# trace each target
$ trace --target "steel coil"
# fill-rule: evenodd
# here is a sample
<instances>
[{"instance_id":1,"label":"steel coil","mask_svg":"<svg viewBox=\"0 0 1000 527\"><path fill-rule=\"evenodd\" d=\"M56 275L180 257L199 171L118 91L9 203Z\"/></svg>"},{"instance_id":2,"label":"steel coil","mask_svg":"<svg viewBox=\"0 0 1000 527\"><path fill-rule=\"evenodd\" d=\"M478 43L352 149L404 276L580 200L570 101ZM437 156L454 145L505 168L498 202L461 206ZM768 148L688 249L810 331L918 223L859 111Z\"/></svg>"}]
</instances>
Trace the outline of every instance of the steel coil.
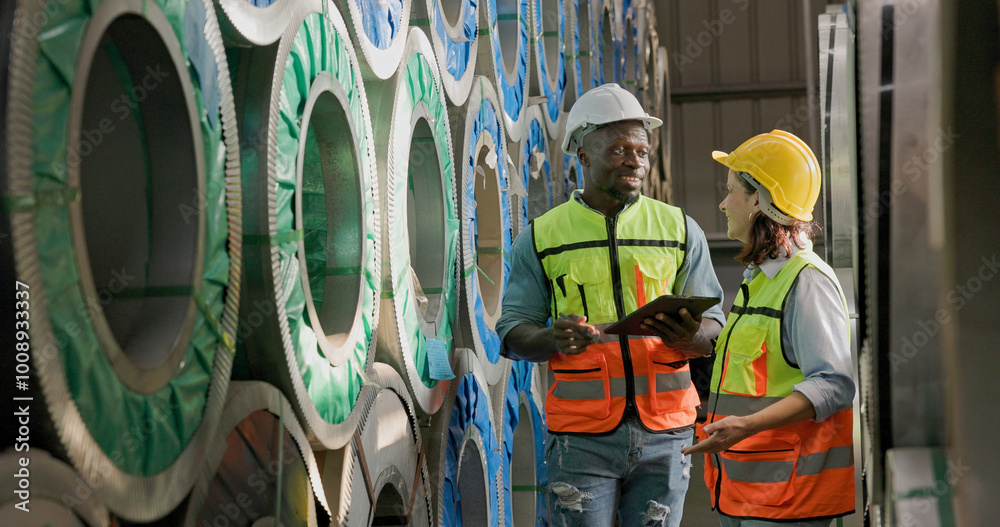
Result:
<instances>
[{"instance_id":1,"label":"steel coil","mask_svg":"<svg viewBox=\"0 0 1000 527\"><path fill-rule=\"evenodd\" d=\"M444 92L430 42L421 31L412 29L399 71L388 81L372 82L368 91L372 107L378 166L385 219L383 226L382 308L376 359L395 366L408 385L420 413L433 414L440 406L448 387L448 375L437 372L437 363L447 364L453 344L459 289L457 270L459 223L455 187L454 155Z\"/></svg>"},{"instance_id":2,"label":"steel coil","mask_svg":"<svg viewBox=\"0 0 1000 527\"><path fill-rule=\"evenodd\" d=\"M335 0L342 13L350 19L351 23L348 27L352 41L364 59L361 63L364 79L387 79L396 73L403 55L409 29L409 22L411 10L411 0Z\"/></svg>"},{"instance_id":3,"label":"steel coil","mask_svg":"<svg viewBox=\"0 0 1000 527\"><path fill-rule=\"evenodd\" d=\"M510 266L509 257L512 235L509 190L510 163L497 96L488 80L479 77L467 107L456 109L453 136L461 145L461 155L456 155L462 176L460 205L462 214L461 243L463 288L460 321L462 345L473 350L483 365L488 386L496 383L506 367L507 360L500 355L500 340L494 327L500 314L500 304Z\"/></svg>"},{"instance_id":4,"label":"steel coil","mask_svg":"<svg viewBox=\"0 0 1000 527\"><path fill-rule=\"evenodd\" d=\"M94 488L99 482L95 480L87 482L70 467L38 448L19 453L11 449L0 455L0 471L9 476L2 479L0 491L4 497L0 504L0 524L22 527L105 527L109 525L109 512L94 493Z\"/></svg>"},{"instance_id":5,"label":"steel coil","mask_svg":"<svg viewBox=\"0 0 1000 527\"><path fill-rule=\"evenodd\" d=\"M402 525L421 527L432 525L428 475L415 410L406 386L397 372L390 365L375 363L374 378L380 389L376 397L366 403L359 427L352 441L339 450L326 453L323 470L323 482L332 511L333 524L341 526Z\"/></svg>"},{"instance_id":6,"label":"steel coil","mask_svg":"<svg viewBox=\"0 0 1000 527\"><path fill-rule=\"evenodd\" d=\"M192 467L200 463L217 424L229 378L239 298L241 227L240 213L239 163L232 92L215 11L207 1L108 0L98 3L66 1L55 16L41 0L16 2L4 105L6 176L2 190L10 228L14 277L31 297L22 329L30 334L30 367L37 427L31 446L43 447L70 463L114 514L132 521L151 521L174 509L193 484Z\"/></svg>"},{"instance_id":7,"label":"steel coil","mask_svg":"<svg viewBox=\"0 0 1000 527\"><path fill-rule=\"evenodd\" d=\"M223 36L227 46L265 46L276 42L286 30L295 12L294 4L298 0L214 0Z\"/></svg>"},{"instance_id":8,"label":"steel coil","mask_svg":"<svg viewBox=\"0 0 1000 527\"><path fill-rule=\"evenodd\" d=\"M490 79L495 88L506 135L513 141L520 140L524 133L524 122L531 71L529 67L529 33L530 29L529 0L485 0L480 13L481 34L485 39L480 46L477 67L478 73Z\"/></svg>"},{"instance_id":9,"label":"steel coil","mask_svg":"<svg viewBox=\"0 0 1000 527\"><path fill-rule=\"evenodd\" d=\"M550 138L555 138L562 133L569 108L565 103L566 93L570 90L568 68L573 63L568 57L564 44L567 38L567 16L565 12L563 0L530 0L531 28L531 53L528 62L533 65L534 72L530 77L531 88L530 93L543 98L541 103L547 132Z\"/></svg>"},{"instance_id":10,"label":"steel coil","mask_svg":"<svg viewBox=\"0 0 1000 527\"><path fill-rule=\"evenodd\" d=\"M293 21L275 45L240 50L237 98L242 119L246 235L244 301L242 305L238 360L251 379L266 380L283 390L315 443L331 449L343 447L357 426L356 402L375 387L364 386L373 358L379 313L381 224L373 138L366 95L358 62L339 11L330 2L303 0L296 5Z\"/></svg>"},{"instance_id":11,"label":"steel coil","mask_svg":"<svg viewBox=\"0 0 1000 527\"><path fill-rule=\"evenodd\" d=\"M553 191L547 138L542 110L537 107L530 107L526 117L527 134L521 141L509 144L516 168L512 182L511 204L513 233L515 237L535 218L552 208L553 204Z\"/></svg>"},{"instance_id":12,"label":"steel coil","mask_svg":"<svg viewBox=\"0 0 1000 527\"><path fill-rule=\"evenodd\" d=\"M329 510L323 490L318 467L305 434L289 402L275 387L261 382L237 382L232 382L217 434L212 441L208 458L191 493L183 525L187 527L201 527L205 525L289 525L318 526L316 502L328 518Z\"/></svg>"},{"instance_id":13,"label":"steel coil","mask_svg":"<svg viewBox=\"0 0 1000 527\"><path fill-rule=\"evenodd\" d=\"M548 475L544 451L547 434L541 402L545 395L538 393L538 364L522 361L514 361L502 395L502 411L498 417L498 432L502 432L503 495L506 525L533 525L544 527L549 525L547 489Z\"/></svg>"},{"instance_id":14,"label":"steel coil","mask_svg":"<svg viewBox=\"0 0 1000 527\"><path fill-rule=\"evenodd\" d=\"M455 366L458 379L451 384L444 406L432 419L428 439L428 463L431 468L431 484L435 509L435 525L474 525L494 527L505 524L503 502L500 498L502 487L502 462L492 403L480 361L471 355L459 354Z\"/></svg>"},{"instance_id":15,"label":"steel coil","mask_svg":"<svg viewBox=\"0 0 1000 527\"><path fill-rule=\"evenodd\" d=\"M445 91L452 104L458 106L465 104L472 86L479 52L479 2L475 0L418 0L413 5L413 13L411 17L411 25L424 28L433 43Z\"/></svg>"},{"instance_id":16,"label":"steel coil","mask_svg":"<svg viewBox=\"0 0 1000 527\"><path fill-rule=\"evenodd\" d=\"M612 0L589 0L596 3L592 8L597 16L594 20L593 39L595 58L594 63L597 85L608 83L616 83L620 81L621 69L620 64L622 51L620 46L621 36L618 21L620 2L616 3Z\"/></svg>"}]
</instances>

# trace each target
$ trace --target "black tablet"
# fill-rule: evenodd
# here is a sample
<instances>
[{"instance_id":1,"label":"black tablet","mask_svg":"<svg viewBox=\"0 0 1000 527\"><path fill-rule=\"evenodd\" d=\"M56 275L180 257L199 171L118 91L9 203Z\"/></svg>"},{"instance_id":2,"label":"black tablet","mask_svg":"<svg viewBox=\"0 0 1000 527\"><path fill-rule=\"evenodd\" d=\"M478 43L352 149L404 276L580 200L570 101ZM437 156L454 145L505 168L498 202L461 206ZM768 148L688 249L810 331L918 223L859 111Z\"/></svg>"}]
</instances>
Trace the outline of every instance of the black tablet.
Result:
<instances>
[{"instance_id":1,"label":"black tablet","mask_svg":"<svg viewBox=\"0 0 1000 527\"><path fill-rule=\"evenodd\" d=\"M642 328L641 325L646 318L652 318L658 313L664 313L670 315L679 321L680 317L678 313L681 308L686 308L693 317L697 317L712 306L721 303L721 299L709 297L674 295L662 295L602 331L608 334L644 335L657 336L651 328Z\"/></svg>"}]
</instances>

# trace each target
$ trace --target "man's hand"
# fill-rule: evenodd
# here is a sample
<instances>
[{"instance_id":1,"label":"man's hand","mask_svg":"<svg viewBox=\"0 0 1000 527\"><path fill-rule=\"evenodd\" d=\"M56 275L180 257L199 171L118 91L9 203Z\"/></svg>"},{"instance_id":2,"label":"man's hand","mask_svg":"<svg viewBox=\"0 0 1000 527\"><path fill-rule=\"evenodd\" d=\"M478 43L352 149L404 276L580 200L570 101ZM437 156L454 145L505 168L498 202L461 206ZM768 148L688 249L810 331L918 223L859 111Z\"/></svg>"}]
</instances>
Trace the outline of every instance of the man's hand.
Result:
<instances>
[{"instance_id":1,"label":"man's hand","mask_svg":"<svg viewBox=\"0 0 1000 527\"><path fill-rule=\"evenodd\" d=\"M689 358L697 358L711 353L712 349L710 341L711 337L706 337L706 331L702 331L702 316L693 317L686 308L682 308L678 313L681 317L679 321L664 313L657 313L654 317L644 319L642 325L655 331L664 343L677 350ZM715 327L719 324L713 320L709 320Z\"/></svg>"},{"instance_id":2,"label":"man's hand","mask_svg":"<svg viewBox=\"0 0 1000 527\"><path fill-rule=\"evenodd\" d=\"M716 453L730 448L737 443L755 433L751 428L749 422L745 417L733 416L728 416L718 421L703 426L703 432L711 435L696 444L681 450L683 455L702 453Z\"/></svg>"},{"instance_id":3,"label":"man's hand","mask_svg":"<svg viewBox=\"0 0 1000 527\"><path fill-rule=\"evenodd\" d=\"M574 314L566 315L561 315L552 322L553 336L557 351L564 354L578 354L584 352L589 345L598 341L601 333L595 326L586 323L586 318Z\"/></svg>"}]
</instances>

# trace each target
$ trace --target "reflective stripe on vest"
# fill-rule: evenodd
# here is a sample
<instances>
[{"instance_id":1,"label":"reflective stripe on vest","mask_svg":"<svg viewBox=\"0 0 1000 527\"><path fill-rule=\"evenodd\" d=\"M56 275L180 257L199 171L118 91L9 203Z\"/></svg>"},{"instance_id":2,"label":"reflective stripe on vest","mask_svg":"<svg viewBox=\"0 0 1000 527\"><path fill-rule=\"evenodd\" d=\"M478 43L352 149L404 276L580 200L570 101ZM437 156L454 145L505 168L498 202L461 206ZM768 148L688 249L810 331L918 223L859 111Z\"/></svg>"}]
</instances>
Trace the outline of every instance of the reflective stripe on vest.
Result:
<instances>
[{"instance_id":1,"label":"reflective stripe on vest","mask_svg":"<svg viewBox=\"0 0 1000 527\"><path fill-rule=\"evenodd\" d=\"M729 516L783 520L835 517L854 511L854 492L853 411L846 409L819 423L808 420L751 436L721 453L707 456L705 479L715 508ZM810 250L802 250L790 259L772 280L761 272L741 287L724 329L718 338L709 399L707 424L731 415L741 416L754 414L792 394L794 385L804 380L802 372L786 363L782 349L781 325L786 298L800 272L807 267L816 268L840 287L832 270ZM845 300L843 317L848 317ZM699 438L705 437L699 426Z\"/></svg>"},{"instance_id":2,"label":"reflective stripe on vest","mask_svg":"<svg viewBox=\"0 0 1000 527\"><path fill-rule=\"evenodd\" d=\"M793 468L796 476L816 475L827 469L850 468L854 462L854 453L853 446L831 447L827 452L821 452L798 457L797 461L740 461L722 458L729 480L752 483L770 483L790 480ZM712 467L717 468L714 456L710 456Z\"/></svg>"},{"instance_id":3,"label":"reflective stripe on vest","mask_svg":"<svg viewBox=\"0 0 1000 527\"><path fill-rule=\"evenodd\" d=\"M572 199L534 220L535 249L551 286L553 319L564 313L586 316L589 324L611 324L664 292L672 289L677 270L684 261L686 248L686 219L681 209L641 196L637 201L612 220ZM557 355L549 361L550 388L546 405L547 426L551 432L600 433L614 429L621 420L630 395L643 424L653 430L667 430L693 425L699 402L685 357L653 337L612 338L610 334L580 355Z\"/></svg>"},{"instance_id":4,"label":"reflective stripe on vest","mask_svg":"<svg viewBox=\"0 0 1000 527\"><path fill-rule=\"evenodd\" d=\"M570 400L599 399L604 398L604 383L600 380L584 380L580 381L562 381L552 388L552 396ZM672 373L656 373L656 393L664 393L689 388L691 381L689 371ZM625 397L627 388L625 378L610 378L610 397ZM647 375L635 375L635 382L636 395L649 395L649 383Z\"/></svg>"}]
</instances>

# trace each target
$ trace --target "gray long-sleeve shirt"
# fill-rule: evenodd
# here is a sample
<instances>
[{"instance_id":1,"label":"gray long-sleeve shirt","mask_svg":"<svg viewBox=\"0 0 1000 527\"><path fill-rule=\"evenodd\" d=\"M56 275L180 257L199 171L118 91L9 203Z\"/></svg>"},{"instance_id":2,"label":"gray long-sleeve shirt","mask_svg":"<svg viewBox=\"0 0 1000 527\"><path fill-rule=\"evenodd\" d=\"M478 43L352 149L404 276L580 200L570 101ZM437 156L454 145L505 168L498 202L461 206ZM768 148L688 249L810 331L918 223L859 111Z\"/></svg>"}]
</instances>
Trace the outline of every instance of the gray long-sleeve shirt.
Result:
<instances>
[{"instance_id":1,"label":"gray long-sleeve shirt","mask_svg":"<svg viewBox=\"0 0 1000 527\"><path fill-rule=\"evenodd\" d=\"M814 421L819 422L852 404L856 388L852 373L853 369L850 349L848 321L842 316L843 306L837 286L832 280L817 269L807 268L801 272L790 290L784 311L785 316L782 322L782 349L787 360L801 369L805 380L795 385L793 389L803 394L813 404L816 414ZM769 278L773 278L799 249L794 247L791 255L765 261L758 267L752 267L744 270L744 276L749 282L761 271Z\"/></svg>"},{"instance_id":2,"label":"gray long-sleeve shirt","mask_svg":"<svg viewBox=\"0 0 1000 527\"><path fill-rule=\"evenodd\" d=\"M547 277L535 251L533 240L533 224L519 234L512 245L511 254L511 269L502 302L502 313L496 325L496 330L502 342L511 329L523 323L545 325L550 317L551 300ZM704 232L692 218L686 216L687 241L685 259L672 282L672 294L723 298L723 291L712 265ZM725 317L720 306L716 305L705 312L702 317L717 320L721 325L725 325ZM574 198L586 205L576 192Z\"/></svg>"}]
</instances>

